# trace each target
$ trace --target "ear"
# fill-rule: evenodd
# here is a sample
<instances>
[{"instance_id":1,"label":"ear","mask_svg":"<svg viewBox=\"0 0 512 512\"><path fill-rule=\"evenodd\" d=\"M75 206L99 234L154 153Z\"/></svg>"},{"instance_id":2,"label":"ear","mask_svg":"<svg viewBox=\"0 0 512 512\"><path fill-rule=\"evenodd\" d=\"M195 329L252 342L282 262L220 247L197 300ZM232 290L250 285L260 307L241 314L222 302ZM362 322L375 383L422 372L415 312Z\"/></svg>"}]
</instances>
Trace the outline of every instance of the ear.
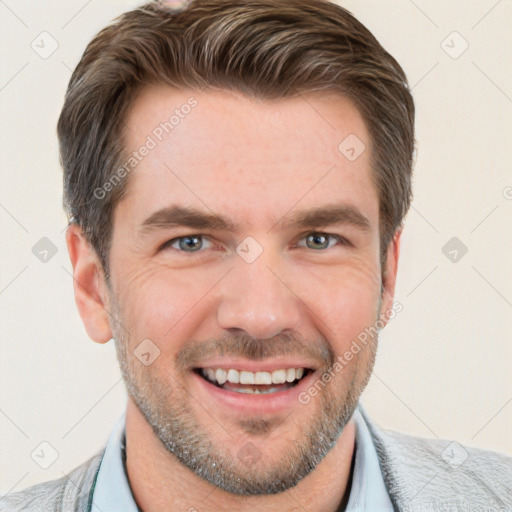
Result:
<instances>
[{"instance_id":1,"label":"ear","mask_svg":"<svg viewBox=\"0 0 512 512\"><path fill-rule=\"evenodd\" d=\"M73 281L75 301L87 333L92 340L99 343L105 343L113 337L109 322L108 303L108 288L105 281L104 273L96 252L90 244L78 224L71 224L68 228L66 234L66 242L73 269Z\"/></svg>"},{"instance_id":2,"label":"ear","mask_svg":"<svg viewBox=\"0 0 512 512\"><path fill-rule=\"evenodd\" d=\"M382 297L381 312L380 316L385 325L388 321L393 308L393 304L396 282L402 230L400 229L394 235L388 246L385 267L382 272Z\"/></svg>"}]
</instances>

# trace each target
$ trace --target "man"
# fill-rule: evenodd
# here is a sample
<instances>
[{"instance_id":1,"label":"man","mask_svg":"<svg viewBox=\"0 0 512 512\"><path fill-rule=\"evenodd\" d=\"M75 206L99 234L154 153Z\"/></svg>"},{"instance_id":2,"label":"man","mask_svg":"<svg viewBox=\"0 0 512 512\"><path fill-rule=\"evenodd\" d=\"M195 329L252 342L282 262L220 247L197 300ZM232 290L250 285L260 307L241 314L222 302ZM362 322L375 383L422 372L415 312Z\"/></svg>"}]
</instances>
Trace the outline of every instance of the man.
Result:
<instances>
[{"instance_id":1,"label":"man","mask_svg":"<svg viewBox=\"0 0 512 512\"><path fill-rule=\"evenodd\" d=\"M464 461L450 465L441 455L450 442L426 440L378 429L357 404L372 372L379 332L397 309L393 301L403 220L411 202L411 173L414 144L414 106L403 70L366 29L344 9L322 0L198 0L177 10L160 1L125 14L94 38L72 76L58 126L69 226L66 237L74 274L76 303L90 338L102 344L113 338L129 398L125 414L113 431L105 449L67 476L3 498L1 510L188 511L248 510L369 511L511 510L511 459L499 454L466 448Z\"/></svg>"}]
</instances>

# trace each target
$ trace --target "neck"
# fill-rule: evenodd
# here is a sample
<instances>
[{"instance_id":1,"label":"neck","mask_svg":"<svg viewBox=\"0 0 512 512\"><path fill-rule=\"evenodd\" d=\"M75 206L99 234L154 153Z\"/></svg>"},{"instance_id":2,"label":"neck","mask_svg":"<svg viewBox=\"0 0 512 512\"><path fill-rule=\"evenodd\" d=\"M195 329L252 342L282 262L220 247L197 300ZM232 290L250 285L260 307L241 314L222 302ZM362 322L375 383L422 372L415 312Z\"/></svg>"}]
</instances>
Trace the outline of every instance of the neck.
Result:
<instances>
[{"instance_id":1,"label":"neck","mask_svg":"<svg viewBox=\"0 0 512 512\"><path fill-rule=\"evenodd\" d=\"M355 426L352 419L346 426L334 446L318 466L296 486L282 493L270 495L244 496L229 493L212 485L192 472L164 448L134 403L129 398L126 413L126 465L131 490L139 508L145 512L160 512L164 510L197 510L203 512L223 510L235 510L241 512L248 510L282 511L300 510L320 512L335 512L346 505L350 491L351 473L355 442Z\"/></svg>"}]
</instances>

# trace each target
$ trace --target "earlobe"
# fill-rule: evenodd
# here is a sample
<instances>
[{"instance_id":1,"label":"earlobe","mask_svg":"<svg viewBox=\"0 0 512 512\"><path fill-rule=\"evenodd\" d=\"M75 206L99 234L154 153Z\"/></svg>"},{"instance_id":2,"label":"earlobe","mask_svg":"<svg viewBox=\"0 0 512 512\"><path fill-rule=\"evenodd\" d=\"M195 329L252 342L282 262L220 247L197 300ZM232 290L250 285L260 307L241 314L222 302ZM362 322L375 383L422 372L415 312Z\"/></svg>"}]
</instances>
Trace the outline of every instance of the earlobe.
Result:
<instances>
[{"instance_id":1,"label":"earlobe","mask_svg":"<svg viewBox=\"0 0 512 512\"><path fill-rule=\"evenodd\" d=\"M75 301L86 330L92 340L99 343L105 343L113 337L109 321L107 286L105 282L104 273L96 253L78 225L72 223L68 228L66 234L66 242L73 269L73 282Z\"/></svg>"}]
</instances>

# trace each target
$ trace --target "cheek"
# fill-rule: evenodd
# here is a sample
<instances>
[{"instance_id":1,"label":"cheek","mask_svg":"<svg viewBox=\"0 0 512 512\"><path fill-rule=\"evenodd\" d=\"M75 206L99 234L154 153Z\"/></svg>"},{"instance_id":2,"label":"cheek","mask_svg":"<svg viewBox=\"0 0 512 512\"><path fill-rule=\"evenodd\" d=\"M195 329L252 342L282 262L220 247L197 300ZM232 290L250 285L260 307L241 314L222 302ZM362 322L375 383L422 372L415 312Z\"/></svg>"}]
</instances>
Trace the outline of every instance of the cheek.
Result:
<instances>
[{"instance_id":1,"label":"cheek","mask_svg":"<svg viewBox=\"0 0 512 512\"><path fill-rule=\"evenodd\" d=\"M332 343L332 347L336 353L344 352L358 336L362 332L369 327L373 326L378 318L381 286L380 267L355 258L351 263L335 269L329 273L322 271L320 275L305 275L301 286L304 298L308 296L307 305L322 322L317 325ZM308 289L310 294L305 294Z\"/></svg>"},{"instance_id":2,"label":"cheek","mask_svg":"<svg viewBox=\"0 0 512 512\"><path fill-rule=\"evenodd\" d=\"M180 340L186 337L184 333L194 321L198 322L197 315L203 313L202 309L205 296L218 279L213 271L207 274L172 270L162 265L154 264L145 264L125 273L119 280L119 286L118 299L124 321L129 332L132 343L137 343L146 338L150 339L158 345L162 344L170 339L176 339L176 351Z\"/></svg>"}]
</instances>

